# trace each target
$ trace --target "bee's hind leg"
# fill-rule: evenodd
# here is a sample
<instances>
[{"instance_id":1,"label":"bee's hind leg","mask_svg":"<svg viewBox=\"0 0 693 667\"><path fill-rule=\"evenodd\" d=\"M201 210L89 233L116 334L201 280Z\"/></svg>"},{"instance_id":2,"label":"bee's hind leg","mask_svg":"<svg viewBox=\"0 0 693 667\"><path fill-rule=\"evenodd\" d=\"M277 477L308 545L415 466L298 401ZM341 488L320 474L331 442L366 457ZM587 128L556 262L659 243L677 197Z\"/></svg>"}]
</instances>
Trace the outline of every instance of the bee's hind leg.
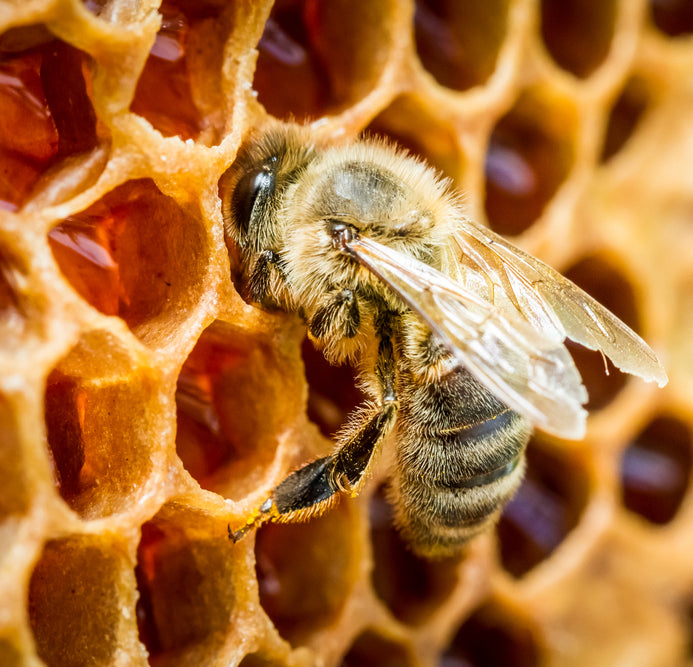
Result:
<instances>
[{"instance_id":1,"label":"bee's hind leg","mask_svg":"<svg viewBox=\"0 0 693 667\"><path fill-rule=\"evenodd\" d=\"M229 530L229 536L235 543L249 530L271 520L285 521L305 519L328 508L337 498L338 493L345 492L355 495L365 477L375 452L394 424L397 408L397 401L393 390L394 382L394 362L390 337L381 337L376 374L380 381L382 390L381 402L377 409L361 409L361 416L345 435L345 441L334 454L314 461L292 473L276 487L251 520L242 528L236 531Z\"/></svg>"},{"instance_id":2,"label":"bee's hind leg","mask_svg":"<svg viewBox=\"0 0 693 667\"><path fill-rule=\"evenodd\" d=\"M236 542L249 530L271 520L285 521L305 519L330 507L340 492L355 494L361 483L378 446L391 429L396 413L396 402L388 400L378 411L369 418L335 454L317 460L292 473L276 487L249 523L236 532L229 529L229 537Z\"/></svg>"}]
</instances>

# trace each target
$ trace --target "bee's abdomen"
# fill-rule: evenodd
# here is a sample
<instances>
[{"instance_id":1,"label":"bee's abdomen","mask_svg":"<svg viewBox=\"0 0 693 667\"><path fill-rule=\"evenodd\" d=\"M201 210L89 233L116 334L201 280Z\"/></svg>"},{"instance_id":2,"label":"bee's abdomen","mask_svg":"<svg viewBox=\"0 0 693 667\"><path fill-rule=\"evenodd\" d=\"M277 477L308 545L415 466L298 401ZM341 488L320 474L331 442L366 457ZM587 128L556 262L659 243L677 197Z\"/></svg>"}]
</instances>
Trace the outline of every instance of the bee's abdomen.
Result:
<instances>
[{"instance_id":1,"label":"bee's abdomen","mask_svg":"<svg viewBox=\"0 0 693 667\"><path fill-rule=\"evenodd\" d=\"M532 429L527 421L495 398L466 371L459 369L427 383L416 382L411 376L400 384L400 412L398 418L396 451L397 471L392 481L397 518L400 528L415 550L425 555L444 555L458 551L461 545L495 520L520 483L524 469L524 451Z\"/></svg>"}]
</instances>

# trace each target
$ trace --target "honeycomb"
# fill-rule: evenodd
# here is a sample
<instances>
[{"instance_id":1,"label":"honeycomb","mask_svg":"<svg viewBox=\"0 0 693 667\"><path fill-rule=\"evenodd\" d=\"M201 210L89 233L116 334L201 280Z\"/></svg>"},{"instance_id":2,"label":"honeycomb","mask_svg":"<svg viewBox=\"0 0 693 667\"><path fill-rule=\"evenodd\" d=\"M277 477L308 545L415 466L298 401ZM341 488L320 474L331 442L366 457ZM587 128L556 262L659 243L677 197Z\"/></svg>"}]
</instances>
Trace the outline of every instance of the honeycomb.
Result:
<instances>
[{"instance_id":1,"label":"honeycomb","mask_svg":"<svg viewBox=\"0 0 693 667\"><path fill-rule=\"evenodd\" d=\"M0 11L0 665L278 665L611 666L693 665L693 495L691 488L693 409L693 2L683 0L226 0L3 0ZM495 531L472 542L461 557L433 562L414 557L393 528L382 464L363 493L305 524L267 525L233 545L227 527L241 525L288 471L331 450L330 438L360 399L349 367L331 368L306 342L302 323L284 314L262 312L241 300L231 278L237 258L224 245L218 183L253 126L307 122L322 141L343 141L364 132L387 136L429 161L465 193L469 214L563 271L651 342L669 371L670 383L663 391L605 367L598 354L572 349L590 394L588 433L583 442L565 442L537 434L530 444L528 477Z\"/></svg>"}]
</instances>

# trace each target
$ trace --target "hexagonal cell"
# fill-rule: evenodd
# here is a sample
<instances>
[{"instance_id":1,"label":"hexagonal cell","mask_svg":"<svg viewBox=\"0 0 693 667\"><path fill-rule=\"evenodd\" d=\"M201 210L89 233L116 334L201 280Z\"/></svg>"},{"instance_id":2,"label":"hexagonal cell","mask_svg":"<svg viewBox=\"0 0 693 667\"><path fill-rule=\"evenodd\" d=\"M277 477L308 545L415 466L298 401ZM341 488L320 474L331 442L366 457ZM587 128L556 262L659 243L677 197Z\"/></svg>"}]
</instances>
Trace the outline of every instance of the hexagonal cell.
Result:
<instances>
[{"instance_id":1,"label":"hexagonal cell","mask_svg":"<svg viewBox=\"0 0 693 667\"><path fill-rule=\"evenodd\" d=\"M386 62L390 54L394 38L393 17L401 9L395 0L332 0L328 2L317 2L313 0L306 4L306 22L316 49L329 75L335 101L341 106L354 102L365 96L375 85L382 74Z\"/></svg>"},{"instance_id":2,"label":"hexagonal cell","mask_svg":"<svg viewBox=\"0 0 693 667\"><path fill-rule=\"evenodd\" d=\"M634 76L629 79L611 109L608 120L600 160L604 162L610 159L620 151L632 136L651 102L651 96L648 84L640 77Z\"/></svg>"},{"instance_id":3,"label":"hexagonal cell","mask_svg":"<svg viewBox=\"0 0 693 667\"><path fill-rule=\"evenodd\" d=\"M372 122L367 128L367 132L388 137L401 146L409 150L413 155L421 157L443 175L454 179L458 178L462 170L463 158L454 129L430 116L415 99L409 96L401 96L395 100L380 114Z\"/></svg>"},{"instance_id":4,"label":"hexagonal cell","mask_svg":"<svg viewBox=\"0 0 693 667\"><path fill-rule=\"evenodd\" d=\"M608 54L614 33L616 16L616 0L541 0L541 32L544 43L548 51L557 64L564 69L579 77L587 77L604 61Z\"/></svg>"},{"instance_id":5,"label":"hexagonal cell","mask_svg":"<svg viewBox=\"0 0 693 667\"><path fill-rule=\"evenodd\" d=\"M535 91L523 93L510 111L498 121L490 137L485 164L486 187L485 192L485 208L490 226L499 233L513 235L523 232L541 215L547 205L569 173L573 160L573 143L572 136L576 127L577 118L575 108L569 103Z\"/></svg>"},{"instance_id":6,"label":"hexagonal cell","mask_svg":"<svg viewBox=\"0 0 693 667\"><path fill-rule=\"evenodd\" d=\"M90 98L90 86L89 59L84 53L57 39L42 24L10 29L0 36L0 166L4 178L0 186L0 209L15 210L26 203L39 179L49 168L65 158L92 150L98 143L97 121Z\"/></svg>"},{"instance_id":7,"label":"hexagonal cell","mask_svg":"<svg viewBox=\"0 0 693 667\"><path fill-rule=\"evenodd\" d=\"M253 87L258 93L259 99L269 113L279 118L304 120L335 112L366 95L374 86L381 75L390 50L393 36L391 15L397 9L391 0L370 1L336 0L329 2L316 2L312 0L280 0L275 3L257 47L259 53ZM276 81L283 81L281 86L276 86Z\"/></svg>"},{"instance_id":8,"label":"hexagonal cell","mask_svg":"<svg viewBox=\"0 0 693 667\"><path fill-rule=\"evenodd\" d=\"M693 6L689 0L650 0L649 5L652 20L655 26L664 34L674 37L685 36L693 33Z\"/></svg>"},{"instance_id":9,"label":"hexagonal cell","mask_svg":"<svg viewBox=\"0 0 693 667\"><path fill-rule=\"evenodd\" d=\"M458 580L457 568L460 562L460 557L450 558L432 561L416 556L402 539L393 524L394 512L381 489L372 496L370 507L371 537L373 552L372 582L377 595L388 607L396 618L406 623L415 624L424 622L452 592Z\"/></svg>"},{"instance_id":10,"label":"hexagonal cell","mask_svg":"<svg viewBox=\"0 0 693 667\"><path fill-rule=\"evenodd\" d=\"M49 232L50 247L61 271L77 292L94 307L105 314L120 316L144 343L153 347L165 345L185 330L185 322L198 303L204 288L202 283L207 266L208 249L202 223L180 207L173 199L162 194L149 178L124 183L87 209L60 222Z\"/></svg>"},{"instance_id":11,"label":"hexagonal cell","mask_svg":"<svg viewBox=\"0 0 693 667\"><path fill-rule=\"evenodd\" d=\"M419 664L415 659L410 649L372 630L366 630L358 636L345 656L342 663L342 667L407 667Z\"/></svg>"},{"instance_id":12,"label":"hexagonal cell","mask_svg":"<svg viewBox=\"0 0 693 667\"><path fill-rule=\"evenodd\" d=\"M505 38L507 28L508 0L475 0L464 2L452 0L417 0L415 16L415 36L417 52L422 64L441 85L457 90L464 90L484 83L493 73L499 51Z\"/></svg>"},{"instance_id":13,"label":"hexagonal cell","mask_svg":"<svg viewBox=\"0 0 693 667\"><path fill-rule=\"evenodd\" d=\"M692 452L692 441L691 432L687 425L673 417L663 416L655 419L636 437L623 453L621 468L622 501L626 508L655 524L665 524L674 519L686 493L691 478Z\"/></svg>"},{"instance_id":14,"label":"hexagonal cell","mask_svg":"<svg viewBox=\"0 0 693 667\"><path fill-rule=\"evenodd\" d=\"M583 259L565 272L566 277L573 281L637 332L639 328L639 316L634 292L627 279L604 258L596 256L591 256ZM586 407L590 410L597 410L605 407L612 402L627 382L627 375L621 372L608 360L599 353L572 342L568 342L568 347L580 372L588 393L589 399Z\"/></svg>"},{"instance_id":15,"label":"hexagonal cell","mask_svg":"<svg viewBox=\"0 0 693 667\"><path fill-rule=\"evenodd\" d=\"M269 524L259 529L256 539L256 566L261 604L282 636L296 646L305 643L311 634L333 623L346 601L358 572L355 531L355 518L349 507L349 501L342 500L339 506L320 516L305 523L283 524Z\"/></svg>"},{"instance_id":16,"label":"hexagonal cell","mask_svg":"<svg viewBox=\"0 0 693 667\"><path fill-rule=\"evenodd\" d=\"M222 94L217 84L221 77L221 56L229 28L223 16L225 4L213 1L193 2L186 0L167 0L158 8L162 16L161 26L139 79L130 110L144 117L164 136L178 136L182 139L195 139L211 145L220 140L220 122L211 112L209 96L216 98Z\"/></svg>"},{"instance_id":17,"label":"hexagonal cell","mask_svg":"<svg viewBox=\"0 0 693 667\"><path fill-rule=\"evenodd\" d=\"M305 367L305 374L308 385L308 402L307 409L309 419L319 427L323 435L331 438L346 421L349 414L366 399L357 386L357 378L355 370L349 365L331 366L321 353L306 339L302 347L302 356Z\"/></svg>"},{"instance_id":18,"label":"hexagonal cell","mask_svg":"<svg viewBox=\"0 0 693 667\"><path fill-rule=\"evenodd\" d=\"M262 482L268 466L275 455L279 434L284 433L303 409L304 390L300 365L293 360L282 357L276 347L261 344L254 338L218 321L205 331L181 369L177 389L178 428L176 444L178 454L187 470L204 487L231 498L238 499L255 490Z\"/></svg>"},{"instance_id":19,"label":"hexagonal cell","mask_svg":"<svg viewBox=\"0 0 693 667\"><path fill-rule=\"evenodd\" d=\"M72 537L48 542L31 576L28 599L29 615L39 657L50 665L113 665L124 645L131 645L136 635L133 588L134 582L130 565L124 557L126 546L110 537ZM142 653L131 656L133 663L144 660Z\"/></svg>"},{"instance_id":20,"label":"hexagonal cell","mask_svg":"<svg viewBox=\"0 0 693 667\"><path fill-rule=\"evenodd\" d=\"M509 609L494 603L488 603L476 611L462 626L441 659L439 667L485 667L492 666L532 667L545 664L540 647L541 643L536 628L515 609Z\"/></svg>"},{"instance_id":21,"label":"hexagonal cell","mask_svg":"<svg viewBox=\"0 0 693 667\"><path fill-rule=\"evenodd\" d=\"M45 414L47 437L59 491L66 503L85 518L96 518L124 511L132 511L132 504L143 494L147 493L146 482L159 457L154 454L163 449L164 443L152 439L152 434L168 432L167 416L159 403L156 375L150 368L140 365L106 333L86 334L48 376L45 398Z\"/></svg>"},{"instance_id":22,"label":"hexagonal cell","mask_svg":"<svg viewBox=\"0 0 693 667\"><path fill-rule=\"evenodd\" d=\"M142 526L137 565L135 572L139 594L137 605L137 617L140 639L156 664L180 663L185 664L212 664L228 633L235 600L231 544L226 533L226 525L201 512L171 505L165 507L150 521Z\"/></svg>"},{"instance_id":23,"label":"hexagonal cell","mask_svg":"<svg viewBox=\"0 0 693 667\"><path fill-rule=\"evenodd\" d=\"M280 0L274 4L272 12L265 25L263 34L257 46L258 57L253 85L260 101L268 112L274 116L283 119L295 118L300 121L321 116L333 102L331 86L324 64L315 50L306 20L307 0ZM282 82L281 86L276 85L278 81Z\"/></svg>"},{"instance_id":24,"label":"hexagonal cell","mask_svg":"<svg viewBox=\"0 0 693 667\"><path fill-rule=\"evenodd\" d=\"M542 445L540 439L532 438L527 453L527 471L525 479L516 495L506 508L499 522L497 531L502 564L513 576L520 577L549 557L577 524L588 500L589 482L584 463L576 458L575 453L567 452L560 454Z\"/></svg>"}]
</instances>

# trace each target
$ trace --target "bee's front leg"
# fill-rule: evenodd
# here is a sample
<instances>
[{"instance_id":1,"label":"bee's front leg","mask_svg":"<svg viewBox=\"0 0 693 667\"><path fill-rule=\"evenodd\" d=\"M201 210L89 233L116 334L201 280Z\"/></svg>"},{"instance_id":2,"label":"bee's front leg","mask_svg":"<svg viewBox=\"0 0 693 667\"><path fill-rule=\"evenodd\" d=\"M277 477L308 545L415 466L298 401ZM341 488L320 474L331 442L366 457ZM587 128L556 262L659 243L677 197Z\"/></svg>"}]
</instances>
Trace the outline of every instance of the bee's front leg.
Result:
<instances>
[{"instance_id":1,"label":"bee's front leg","mask_svg":"<svg viewBox=\"0 0 693 667\"><path fill-rule=\"evenodd\" d=\"M317 339L323 339L327 337L336 338L353 338L358 332L361 320L358 300L351 289L345 288L332 291L316 310L309 322L309 329L312 336Z\"/></svg>"},{"instance_id":2,"label":"bee's front leg","mask_svg":"<svg viewBox=\"0 0 693 667\"><path fill-rule=\"evenodd\" d=\"M271 297L272 272L276 271L283 280L284 272L280 256L275 252L271 250L265 250L260 253L255 261L250 272L248 283L248 295L251 301L267 307L275 307L276 305Z\"/></svg>"},{"instance_id":3,"label":"bee's front leg","mask_svg":"<svg viewBox=\"0 0 693 667\"><path fill-rule=\"evenodd\" d=\"M359 410L359 416L341 438L342 442L334 454L308 464L291 474L275 488L256 514L246 526L236 531L229 530L229 536L235 543L250 529L272 520L285 521L305 519L328 508L336 501L338 493L345 492L354 495L358 492L376 452L394 424L397 411L397 400L393 390L394 384L394 357L390 337L381 337L377 363L378 371L376 375L381 383L381 395L378 407L364 407Z\"/></svg>"}]
</instances>

